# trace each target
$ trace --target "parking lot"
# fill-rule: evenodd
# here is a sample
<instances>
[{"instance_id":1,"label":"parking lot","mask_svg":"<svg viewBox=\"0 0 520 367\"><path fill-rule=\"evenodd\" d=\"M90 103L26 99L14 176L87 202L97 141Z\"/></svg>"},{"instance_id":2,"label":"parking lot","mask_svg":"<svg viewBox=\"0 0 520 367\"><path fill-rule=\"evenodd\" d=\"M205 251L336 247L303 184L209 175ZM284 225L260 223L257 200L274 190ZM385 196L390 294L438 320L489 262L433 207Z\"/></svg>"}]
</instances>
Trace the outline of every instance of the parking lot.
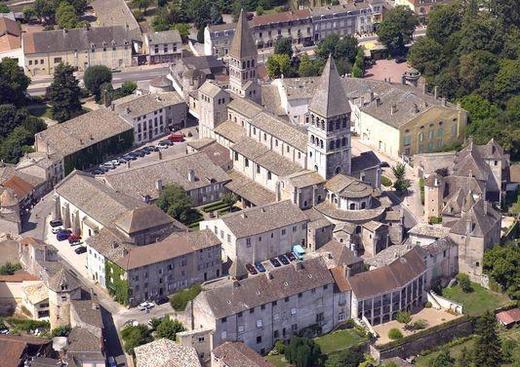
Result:
<instances>
[{"instance_id":1,"label":"parking lot","mask_svg":"<svg viewBox=\"0 0 520 367\"><path fill-rule=\"evenodd\" d=\"M292 263L299 261L303 258L303 256L299 259L294 252L289 252L287 253L258 263L252 264L249 263L245 265L249 275L254 275L259 274L289 265Z\"/></svg>"}]
</instances>

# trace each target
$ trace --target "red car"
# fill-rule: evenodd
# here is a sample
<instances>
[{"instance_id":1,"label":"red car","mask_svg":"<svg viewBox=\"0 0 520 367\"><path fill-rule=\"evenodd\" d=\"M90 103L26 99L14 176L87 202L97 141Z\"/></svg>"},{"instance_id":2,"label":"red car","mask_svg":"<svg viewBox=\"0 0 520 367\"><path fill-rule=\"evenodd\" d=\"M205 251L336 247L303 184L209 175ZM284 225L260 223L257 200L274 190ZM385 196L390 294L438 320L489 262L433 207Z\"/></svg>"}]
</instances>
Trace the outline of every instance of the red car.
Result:
<instances>
[{"instance_id":1,"label":"red car","mask_svg":"<svg viewBox=\"0 0 520 367\"><path fill-rule=\"evenodd\" d=\"M68 238L69 243L72 243L77 242L81 240L81 236L80 236L76 234L70 234L70 236Z\"/></svg>"},{"instance_id":2,"label":"red car","mask_svg":"<svg viewBox=\"0 0 520 367\"><path fill-rule=\"evenodd\" d=\"M169 137L168 135L168 140L170 140L172 142L183 142L184 140L184 134L183 134L179 132L175 132L177 133L172 133Z\"/></svg>"}]
</instances>

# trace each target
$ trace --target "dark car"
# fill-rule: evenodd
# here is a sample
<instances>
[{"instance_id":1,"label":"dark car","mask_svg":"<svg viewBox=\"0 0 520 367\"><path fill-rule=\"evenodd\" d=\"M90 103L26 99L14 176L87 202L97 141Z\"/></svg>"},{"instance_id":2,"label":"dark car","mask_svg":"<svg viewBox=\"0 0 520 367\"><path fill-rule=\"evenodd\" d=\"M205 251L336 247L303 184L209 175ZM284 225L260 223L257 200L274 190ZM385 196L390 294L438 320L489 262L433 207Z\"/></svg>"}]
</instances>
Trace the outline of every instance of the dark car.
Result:
<instances>
[{"instance_id":1,"label":"dark car","mask_svg":"<svg viewBox=\"0 0 520 367\"><path fill-rule=\"evenodd\" d=\"M382 167L389 167L391 166L387 163L389 162L383 161L382 161L380 165Z\"/></svg>"},{"instance_id":2,"label":"dark car","mask_svg":"<svg viewBox=\"0 0 520 367\"><path fill-rule=\"evenodd\" d=\"M71 231L69 230L64 230L59 232L58 232L56 236L58 241L63 241L68 239L71 233Z\"/></svg>"},{"instance_id":3,"label":"dark car","mask_svg":"<svg viewBox=\"0 0 520 367\"><path fill-rule=\"evenodd\" d=\"M62 226L63 224L62 220L60 219L54 219L50 221L50 226L54 228L55 227Z\"/></svg>"},{"instance_id":4,"label":"dark car","mask_svg":"<svg viewBox=\"0 0 520 367\"><path fill-rule=\"evenodd\" d=\"M140 148L142 149L138 150L146 154L147 155L151 153L151 152L148 148L147 150L145 146L144 148Z\"/></svg>"},{"instance_id":5,"label":"dark car","mask_svg":"<svg viewBox=\"0 0 520 367\"><path fill-rule=\"evenodd\" d=\"M157 304L158 305L164 304L168 302L169 302L169 298L166 296L158 296L155 301Z\"/></svg>"},{"instance_id":6,"label":"dark car","mask_svg":"<svg viewBox=\"0 0 520 367\"><path fill-rule=\"evenodd\" d=\"M77 254L81 254L86 252L87 250L88 249L84 246L79 246L81 247L78 247L73 251Z\"/></svg>"},{"instance_id":7,"label":"dark car","mask_svg":"<svg viewBox=\"0 0 520 367\"><path fill-rule=\"evenodd\" d=\"M92 174L97 175L101 175L105 173L106 173L106 171L102 169L97 168L97 169L94 170L93 169Z\"/></svg>"},{"instance_id":8,"label":"dark car","mask_svg":"<svg viewBox=\"0 0 520 367\"><path fill-rule=\"evenodd\" d=\"M246 270L251 274L254 275L256 275L258 272L252 264L249 263L245 265Z\"/></svg>"},{"instance_id":9,"label":"dark car","mask_svg":"<svg viewBox=\"0 0 520 367\"><path fill-rule=\"evenodd\" d=\"M155 146L147 146L142 149L149 152L153 152L160 151L158 150L160 149Z\"/></svg>"},{"instance_id":10,"label":"dark car","mask_svg":"<svg viewBox=\"0 0 520 367\"><path fill-rule=\"evenodd\" d=\"M68 238L69 243L73 243L78 242L81 240L81 236L80 236L76 234L70 234Z\"/></svg>"},{"instance_id":11,"label":"dark car","mask_svg":"<svg viewBox=\"0 0 520 367\"><path fill-rule=\"evenodd\" d=\"M399 64L402 63L406 62L407 61L406 57L402 56L399 56L395 58L395 62Z\"/></svg>"},{"instance_id":12,"label":"dark car","mask_svg":"<svg viewBox=\"0 0 520 367\"><path fill-rule=\"evenodd\" d=\"M261 262L257 262L256 261L255 266L259 273L260 272L262 273L266 271L265 267L263 266Z\"/></svg>"},{"instance_id":13,"label":"dark car","mask_svg":"<svg viewBox=\"0 0 520 367\"><path fill-rule=\"evenodd\" d=\"M275 267L280 267L281 265L281 264L277 258L272 258L269 260L271 264Z\"/></svg>"},{"instance_id":14,"label":"dark car","mask_svg":"<svg viewBox=\"0 0 520 367\"><path fill-rule=\"evenodd\" d=\"M281 263L285 265L289 264L289 260L283 255L279 255L278 258L278 259Z\"/></svg>"},{"instance_id":15,"label":"dark car","mask_svg":"<svg viewBox=\"0 0 520 367\"><path fill-rule=\"evenodd\" d=\"M133 152L133 154L139 157L143 157L147 154L143 151L141 150L137 150Z\"/></svg>"},{"instance_id":16,"label":"dark car","mask_svg":"<svg viewBox=\"0 0 520 367\"><path fill-rule=\"evenodd\" d=\"M123 158L128 161L129 160L136 160L137 158L137 156L136 155L132 153L127 153L129 154L125 154L122 158Z\"/></svg>"},{"instance_id":17,"label":"dark car","mask_svg":"<svg viewBox=\"0 0 520 367\"><path fill-rule=\"evenodd\" d=\"M284 255L288 258L289 262L290 260L291 262L296 260L296 256L291 252L288 252Z\"/></svg>"}]
</instances>

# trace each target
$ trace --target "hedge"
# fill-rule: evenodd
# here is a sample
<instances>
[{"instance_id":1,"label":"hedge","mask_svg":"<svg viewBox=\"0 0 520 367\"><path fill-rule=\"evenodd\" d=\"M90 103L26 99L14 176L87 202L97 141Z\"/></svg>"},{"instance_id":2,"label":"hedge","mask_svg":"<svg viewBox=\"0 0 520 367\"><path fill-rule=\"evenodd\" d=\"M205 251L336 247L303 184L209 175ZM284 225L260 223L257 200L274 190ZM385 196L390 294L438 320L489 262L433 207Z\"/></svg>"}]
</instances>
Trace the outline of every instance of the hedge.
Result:
<instances>
[{"instance_id":1,"label":"hedge","mask_svg":"<svg viewBox=\"0 0 520 367\"><path fill-rule=\"evenodd\" d=\"M175 293L170 297L170 303L173 309L177 311L184 311L188 303L196 297L202 290L201 284L193 284L190 288L186 288Z\"/></svg>"}]
</instances>

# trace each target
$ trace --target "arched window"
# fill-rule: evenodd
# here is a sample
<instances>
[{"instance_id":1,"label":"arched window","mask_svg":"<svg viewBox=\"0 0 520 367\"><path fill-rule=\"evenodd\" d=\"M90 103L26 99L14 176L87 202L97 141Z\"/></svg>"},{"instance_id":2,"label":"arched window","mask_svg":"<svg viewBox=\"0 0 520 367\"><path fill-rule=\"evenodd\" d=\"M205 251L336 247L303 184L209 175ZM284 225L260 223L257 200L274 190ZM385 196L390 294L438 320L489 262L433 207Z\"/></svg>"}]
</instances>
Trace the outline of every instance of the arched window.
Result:
<instances>
[{"instance_id":1,"label":"arched window","mask_svg":"<svg viewBox=\"0 0 520 367\"><path fill-rule=\"evenodd\" d=\"M355 203L351 203L349 207L350 210L355 210Z\"/></svg>"},{"instance_id":2,"label":"arched window","mask_svg":"<svg viewBox=\"0 0 520 367\"><path fill-rule=\"evenodd\" d=\"M315 143L315 139L314 135L311 135L311 143L314 144Z\"/></svg>"},{"instance_id":3,"label":"arched window","mask_svg":"<svg viewBox=\"0 0 520 367\"><path fill-rule=\"evenodd\" d=\"M365 209L366 207L366 202L362 202L361 205L361 209Z\"/></svg>"},{"instance_id":4,"label":"arched window","mask_svg":"<svg viewBox=\"0 0 520 367\"><path fill-rule=\"evenodd\" d=\"M316 164L314 167L315 171L318 171L318 167Z\"/></svg>"}]
</instances>

